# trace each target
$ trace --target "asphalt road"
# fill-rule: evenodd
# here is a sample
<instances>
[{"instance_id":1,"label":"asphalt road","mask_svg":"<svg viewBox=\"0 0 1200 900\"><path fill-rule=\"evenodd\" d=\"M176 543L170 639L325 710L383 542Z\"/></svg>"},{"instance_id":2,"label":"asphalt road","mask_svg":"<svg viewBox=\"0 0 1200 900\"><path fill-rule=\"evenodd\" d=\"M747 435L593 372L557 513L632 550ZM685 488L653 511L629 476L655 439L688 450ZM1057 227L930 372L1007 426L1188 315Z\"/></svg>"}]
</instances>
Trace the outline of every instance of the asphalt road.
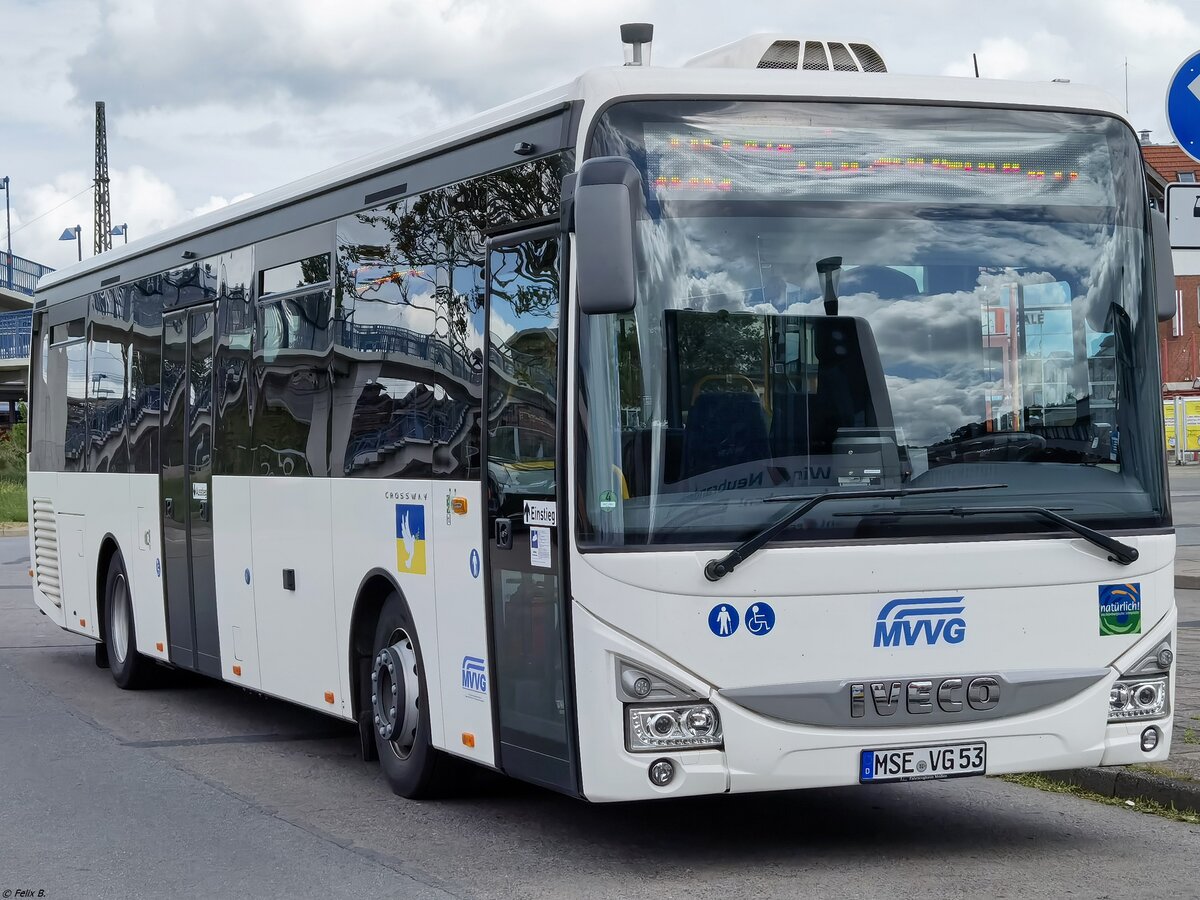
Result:
<instances>
[{"instance_id":1,"label":"asphalt road","mask_svg":"<svg viewBox=\"0 0 1200 900\"><path fill-rule=\"evenodd\" d=\"M52 627L31 603L25 539L1 539L0 544L0 891L44 890L47 897L522 897L654 898L863 897L1191 897L1200 892L1200 827L987 779L609 806L592 805L496 779L449 801L415 803L393 797L373 764L358 762L354 733L333 720L213 682L181 677L158 690L136 693L116 690L108 672L95 668L91 646Z\"/></svg>"}]
</instances>

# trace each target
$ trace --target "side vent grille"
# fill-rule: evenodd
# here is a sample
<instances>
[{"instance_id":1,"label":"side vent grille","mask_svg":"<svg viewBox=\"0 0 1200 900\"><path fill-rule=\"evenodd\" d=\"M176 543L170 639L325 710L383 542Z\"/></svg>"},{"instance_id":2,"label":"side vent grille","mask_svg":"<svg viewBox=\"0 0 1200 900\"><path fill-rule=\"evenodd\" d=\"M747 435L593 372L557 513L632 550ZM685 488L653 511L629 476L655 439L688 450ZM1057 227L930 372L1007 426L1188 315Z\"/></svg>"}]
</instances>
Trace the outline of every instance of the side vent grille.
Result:
<instances>
[{"instance_id":1,"label":"side vent grille","mask_svg":"<svg viewBox=\"0 0 1200 900\"><path fill-rule=\"evenodd\" d=\"M44 498L34 498L33 503L34 564L36 586L57 605L61 607L61 582L56 521L52 501Z\"/></svg>"},{"instance_id":2,"label":"side vent grille","mask_svg":"<svg viewBox=\"0 0 1200 900\"><path fill-rule=\"evenodd\" d=\"M801 69L805 71L871 72L883 73L887 71L883 59L872 46L861 43L828 42L813 40L805 41L802 56L799 41L775 40L763 53L756 66L761 69Z\"/></svg>"},{"instance_id":3,"label":"side vent grille","mask_svg":"<svg viewBox=\"0 0 1200 900\"><path fill-rule=\"evenodd\" d=\"M781 40L773 42L768 48L758 63L756 68L767 69L787 69L794 70L798 68L799 51L800 41L793 41Z\"/></svg>"},{"instance_id":4,"label":"side vent grille","mask_svg":"<svg viewBox=\"0 0 1200 900\"><path fill-rule=\"evenodd\" d=\"M807 41L805 45L803 64L803 69L813 71L827 71L829 66L824 46L822 42L816 41Z\"/></svg>"},{"instance_id":5,"label":"side vent grille","mask_svg":"<svg viewBox=\"0 0 1200 900\"><path fill-rule=\"evenodd\" d=\"M885 63L879 53L870 45L859 43L851 43L850 48L858 60L864 72L883 73L887 71Z\"/></svg>"},{"instance_id":6,"label":"side vent grille","mask_svg":"<svg viewBox=\"0 0 1200 900\"><path fill-rule=\"evenodd\" d=\"M859 67L854 59L843 43L830 43L829 48L834 70L843 72L850 71L858 71Z\"/></svg>"}]
</instances>

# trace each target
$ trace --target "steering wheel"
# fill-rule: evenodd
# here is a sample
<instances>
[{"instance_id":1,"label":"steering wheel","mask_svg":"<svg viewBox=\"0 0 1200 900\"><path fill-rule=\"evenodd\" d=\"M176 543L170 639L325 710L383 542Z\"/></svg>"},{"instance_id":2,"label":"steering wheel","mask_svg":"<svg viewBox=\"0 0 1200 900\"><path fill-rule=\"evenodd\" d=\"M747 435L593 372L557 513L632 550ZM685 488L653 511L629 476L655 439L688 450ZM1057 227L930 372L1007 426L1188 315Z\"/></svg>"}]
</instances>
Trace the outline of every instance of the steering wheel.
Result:
<instances>
[{"instance_id":1,"label":"steering wheel","mask_svg":"<svg viewBox=\"0 0 1200 900\"><path fill-rule=\"evenodd\" d=\"M743 392L753 393L757 398L757 391L753 382L746 376L734 373L728 373L720 375L705 375L697 381L692 392L691 403L694 404L707 383L717 381L723 381L725 385L729 386L735 383L740 384L744 383L745 387Z\"/></svg>"}]
</instances>

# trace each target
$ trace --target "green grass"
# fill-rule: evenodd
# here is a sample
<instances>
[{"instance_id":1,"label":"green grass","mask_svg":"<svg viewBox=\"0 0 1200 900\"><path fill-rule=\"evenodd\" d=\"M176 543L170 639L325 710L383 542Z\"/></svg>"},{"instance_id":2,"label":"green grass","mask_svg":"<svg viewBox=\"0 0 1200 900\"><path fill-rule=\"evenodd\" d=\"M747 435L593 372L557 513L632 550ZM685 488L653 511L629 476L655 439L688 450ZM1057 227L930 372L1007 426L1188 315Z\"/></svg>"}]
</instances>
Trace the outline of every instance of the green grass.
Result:
<instances>
[{"instance_id":1,"label":"green grass","mask_svg":"<svg viewBox=\"0 0 1200 900\"><path fill-rule=\"evenodd\" d=\"M1040 774L999 775L1000 780L1055 793L1068 794L1112 806L1121 807L1129 810L1192 824L1200 824L1200 814L1187 810L1178 810L1173 807L1167 807L1154 801L1144 799L1130 800L1105 796L1076 786L1051 780Z\"/></svg>"},{"instance_id":2,"label":"green grass","mask_svg":"<svg viewBox=\"0 0 1200 900\"><path fill-rule=\"evenodd\" d=\"M26 484L24 478L16 478L5 475L0 475L0 522L27 522L27 503Z\"/></svg>"}]
</instances>

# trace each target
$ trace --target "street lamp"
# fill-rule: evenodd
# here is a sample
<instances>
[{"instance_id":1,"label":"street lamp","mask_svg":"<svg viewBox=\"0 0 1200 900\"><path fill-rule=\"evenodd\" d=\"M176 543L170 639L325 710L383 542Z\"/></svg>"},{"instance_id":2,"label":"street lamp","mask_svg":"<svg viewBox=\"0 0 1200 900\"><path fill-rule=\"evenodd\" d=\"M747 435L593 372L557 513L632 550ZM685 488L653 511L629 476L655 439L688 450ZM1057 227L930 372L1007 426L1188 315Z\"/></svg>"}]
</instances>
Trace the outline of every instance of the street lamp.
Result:
<instances>
[{"instance_id":1,"label":"street lamp","mask_svg":"<svg viewBox=\"0 0 1200 900\"><path fill-rule=\"evenodd\" d=\"M128 226L125 222L121 224L113 227L110 234L114 236L124 236L124 243L128 244Z\"/></svg>"},{"instance_id":2,"label":"street lamp","mask_svg":"<svg viewBox=\"0 0 1200 900\"><path fill-rule=\"evenodd\" d=\"M77 224L74 228L66 228L58 240L63 241L76 240L78 252L78 261L82 261L81 226Z\"/></svg>"},{"instance_id":3,"label":"street lamp","mask_svg":"<svg viewBox=\"0 0 1200 900\"><path fill-rule=\"evenodd\" d=\"M11 291L12 287L13 262L12 257L10 206L10 180L8 176L5 176L0 180L0 184L5 192L6 206L7 257L7 276L8 286Z\"/></svg>"}]
</instances>

